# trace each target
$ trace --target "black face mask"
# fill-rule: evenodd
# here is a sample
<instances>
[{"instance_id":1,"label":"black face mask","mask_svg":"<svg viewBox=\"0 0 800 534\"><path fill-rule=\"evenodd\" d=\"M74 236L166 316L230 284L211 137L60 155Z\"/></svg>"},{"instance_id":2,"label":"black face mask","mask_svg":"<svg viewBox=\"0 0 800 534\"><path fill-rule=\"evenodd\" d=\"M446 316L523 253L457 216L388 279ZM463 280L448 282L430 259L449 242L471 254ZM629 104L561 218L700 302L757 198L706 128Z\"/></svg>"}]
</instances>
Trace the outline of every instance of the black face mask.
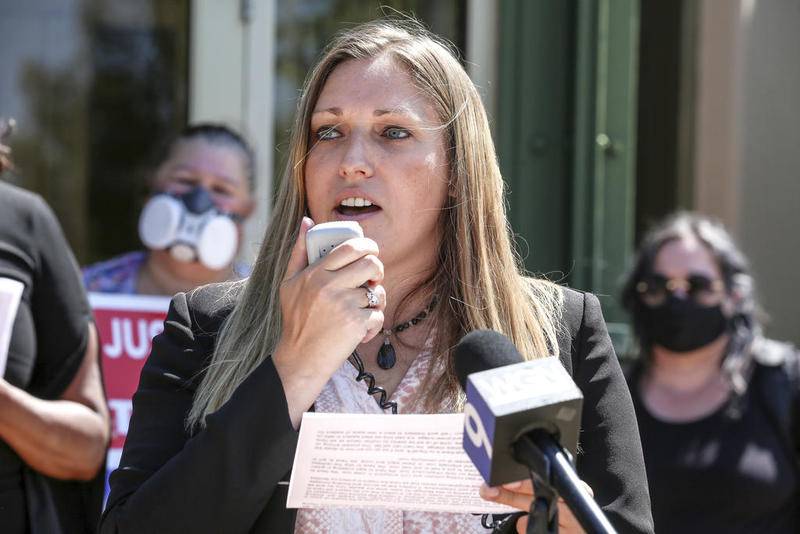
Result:
<instances>
[{"instance_id":1,"label":"black face mask","mask_svg":"<svg viewBox=\"0 0 800 534\"><path fill-rule=\"evenodd\" d=\"M702 306L690 299L681 299L671 294L667 301L659 307L651 308L643 306L642 310L644 333L650 343L660 345L673 352L689 352L700 348L712 342L727 330L729 322L722 311L721 305L709 307Z\"/></svg>"}]
</instances>

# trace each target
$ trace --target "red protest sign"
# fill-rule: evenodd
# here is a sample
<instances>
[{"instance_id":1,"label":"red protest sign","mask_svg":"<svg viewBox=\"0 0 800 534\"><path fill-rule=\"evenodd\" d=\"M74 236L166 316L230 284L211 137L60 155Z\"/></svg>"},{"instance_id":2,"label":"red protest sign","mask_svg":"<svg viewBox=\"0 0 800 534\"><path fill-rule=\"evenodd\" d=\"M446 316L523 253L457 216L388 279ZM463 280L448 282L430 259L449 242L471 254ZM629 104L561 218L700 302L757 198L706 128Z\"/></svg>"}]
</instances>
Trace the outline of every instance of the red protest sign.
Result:
<instances>
[{"instance_id":1,"label":"red protest sign","mask_svg":"<svg viewBox=\"0 0 800 534\"><path fill-rule=\"evenodd\" d=\"M112 423L112 440L107 463L109 471L116 468L127 433L132 404L131 399L138 386L140 373L146 359L149 356L153 337L162 331L170 300L166 297L89 293L89 301L94 313L95 320L100 339L104 379Z\"/></svg>"}]
</instances>

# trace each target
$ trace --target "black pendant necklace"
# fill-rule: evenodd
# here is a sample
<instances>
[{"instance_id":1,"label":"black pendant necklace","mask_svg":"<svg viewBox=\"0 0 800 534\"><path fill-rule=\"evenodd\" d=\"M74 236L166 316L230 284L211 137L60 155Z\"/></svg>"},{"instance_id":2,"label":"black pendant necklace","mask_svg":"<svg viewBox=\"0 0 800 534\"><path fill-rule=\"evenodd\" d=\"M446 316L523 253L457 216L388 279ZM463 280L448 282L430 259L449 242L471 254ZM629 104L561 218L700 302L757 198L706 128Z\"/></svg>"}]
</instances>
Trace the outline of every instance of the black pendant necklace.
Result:
<instances>
[{"instance_id":1,"label":"black pendant necklace","mask_svg":"<svg viewBox=\"0 0 800 534\"><path fill-rule=\"evenodd\" d=\"M396 362L396 352L390 340L390 336L403 331L417 324L426 318L436 304L436 297L434 297L429 305L410 320L397 325L390 329L383 329L382 333L384 337L384 341L377 355L377 362L379 367L385 370L393 368Z\"/></svg>"}]
</instances>

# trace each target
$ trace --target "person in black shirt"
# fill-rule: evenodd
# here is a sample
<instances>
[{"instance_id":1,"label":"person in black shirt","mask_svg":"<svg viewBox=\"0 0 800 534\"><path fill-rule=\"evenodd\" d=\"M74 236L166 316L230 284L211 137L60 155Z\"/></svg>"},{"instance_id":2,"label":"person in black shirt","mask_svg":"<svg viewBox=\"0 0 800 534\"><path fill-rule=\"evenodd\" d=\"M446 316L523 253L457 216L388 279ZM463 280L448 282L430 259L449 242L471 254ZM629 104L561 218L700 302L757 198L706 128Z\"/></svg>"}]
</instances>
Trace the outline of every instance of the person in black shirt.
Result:
<instances>
[{"instance_id":1,"label":"person in black shirt","mask_svg":"<svg viewBox=\"0 0 800 534\"><path fill-rule=\"evenodd\" d=\"M657 532L794 533L799 530L798 461L800 451L798 353L792 346L764 339L756 322L753 283L745 258L722 226L702 216L682 213L669 218L646 235L623 292L623 302L632 315L642 354L628 376L640 429Z\"/></svg>"},{"instance_id":2,"label":"person in black shirt","mask_svg":"<svg viewBox=\"0 0 800 534\"><path fill-rule=\"evenodd\" d=\"M40 197L0 181L0 277L23 283L24 289L12 327L5 374L0 380L0 530L5 534L94 532L101 508L103 491L103 469L110 430L99 366L97 338L77 265L53 213ZM8 158L0 158L3 166L10 164Z\"/></svg>"}]
</instances>

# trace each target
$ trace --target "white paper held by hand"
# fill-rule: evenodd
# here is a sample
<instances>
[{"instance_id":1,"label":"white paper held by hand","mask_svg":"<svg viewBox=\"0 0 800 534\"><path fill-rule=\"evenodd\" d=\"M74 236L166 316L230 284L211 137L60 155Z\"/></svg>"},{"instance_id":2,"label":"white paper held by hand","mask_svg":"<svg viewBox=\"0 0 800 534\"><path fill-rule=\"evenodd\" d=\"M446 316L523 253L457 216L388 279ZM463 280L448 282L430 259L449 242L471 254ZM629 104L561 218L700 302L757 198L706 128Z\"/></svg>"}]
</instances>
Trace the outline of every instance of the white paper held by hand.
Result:
<instances>
[{"instance_id":1,"label":"white paper held by hand","mask_svg":"<svg viewBox=\"0 0 800 534\"><path fill-rule=\"evenodd\" d=\"M24 287L24 283L10 278L0 277L0 378L4 375L6 366L10 341L14 323Z\"/></svg>"},{"instance_id":2,"label":"white paper held by hand","mask_svg":"<svg viewBox=\"0 0 800 534\"><path fill-rule=\"evenodd\" d=\"M478 492L482 479L462 447L464 414L403 415L304 413L287 498L287 508L382 508L398 510L462 513L508 513L516 510L481 499Z\"/></svg>"}]
</instances>

